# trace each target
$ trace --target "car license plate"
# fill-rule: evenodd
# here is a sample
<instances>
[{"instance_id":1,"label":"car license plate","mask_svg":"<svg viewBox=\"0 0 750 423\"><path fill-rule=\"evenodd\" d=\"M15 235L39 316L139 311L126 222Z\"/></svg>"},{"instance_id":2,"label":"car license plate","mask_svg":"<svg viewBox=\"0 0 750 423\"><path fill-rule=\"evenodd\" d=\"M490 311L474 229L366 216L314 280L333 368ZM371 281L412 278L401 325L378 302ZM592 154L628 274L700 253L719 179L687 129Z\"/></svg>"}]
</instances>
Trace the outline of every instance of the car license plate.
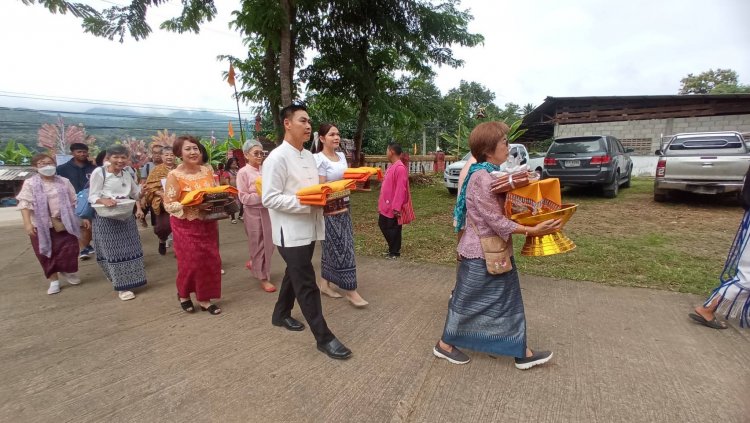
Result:
<instances>
[{"instance_id":1,"label":"car license plate","mask_svg":"<svg viewBox=\"0 0 750 423\"><path fill-rule=\"evenodd\" d=\"M566 167L580 167L580 160L567 160L565 163Z\"/></svg>"}]
</instances>

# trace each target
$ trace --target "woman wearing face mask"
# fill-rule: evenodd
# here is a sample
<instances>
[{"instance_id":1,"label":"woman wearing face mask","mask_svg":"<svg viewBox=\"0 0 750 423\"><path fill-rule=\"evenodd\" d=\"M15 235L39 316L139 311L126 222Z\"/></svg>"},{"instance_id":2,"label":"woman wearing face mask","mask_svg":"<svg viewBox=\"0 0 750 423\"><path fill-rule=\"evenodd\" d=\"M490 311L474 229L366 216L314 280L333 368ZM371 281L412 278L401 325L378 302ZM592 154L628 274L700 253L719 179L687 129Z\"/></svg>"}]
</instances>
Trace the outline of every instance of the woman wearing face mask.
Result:
<instances>
[{"instance_id":1,"label":"woman wearing face mask","mask_svg":"<svg viewBox=\"0 0 750 423\"><path fill-rule=\"evenodd\" d=\"M90 178L89 203L100 204L106 207L115 207L118 199L131 199L136 200L137 211L134 219L132 215L122 220L97 215L92 223L94 243L97 261L106 277L112 284L120 299L126 301L135 298L135 294L130 290L147 284L143 258L143 251L135 218L140 219L144 216L139 201L139 186L135 179L125 168L129 155L127 148L122 145L113 145L107 149L107 164L93 172Z\"/></svg>"},{"instance_id":2,"label":"woman wearing face mask","mask_svg":"<svg viewBox=\"0 0 750 423\"><path fill-rule=\"evenodd\" d=\"M322 243L323 249L321 263L321 278L318 284L321 292L333 298L342 297L330 285L330 281L343 291L347 299L356 307L364 307L368 304L357 291L357 282L352 223L348 209L341 213L325 216L326 238ZM348 166L345 155L337 150L340 143L340 134L338 128L330 124L321 124L318 130L319 139L318 152L314 155L318 168L319 179L321 183L341 180Z\"/></svg>"},{"instance_id":3,"label":"woman wearing face mask","mask_svg":"<svg viewBox=\"0 0 750 423\"><path fill-rule=\"evenodd\" d=\"M170 220L169 215L165 210L163 205L164 193L163 183L165 183L169 172L176 167L175 158L171 146L167 146L160 152L161 164L155 166L150 172L143 187L145 203L149 206L152 213L155 217L153 227L154 233L159 239L158 251L160 255L166 255L166 243L171 232Z\"/></svg>"},{"instance_id":4,"label":"woman wearing face mask","mask_svg":"<svg viewBox=\"0 0 750 423\"><path fill-rule=\"evenodd\" d=\"M247 266L253 276L260 281L261 287L265 292L275 292L277 288L270 282L271 260L274 249L269 211L261 204L261 198L256 189L256 180L261 177L261 167L264 157L264 152L260 143L255 140L247 140L243 146L243 150L248 164L237 172L237 186L239 193L239 199L242 205L247 211L244 220L244 224L248 242L250 257Z\"/></svg>"},{"instance_id":5,"label":"woman wearing face mask","mask_svg":"<svg viewBox=\"0 0 750 423\"><path fill-rule=\"evenodd\" d=\"M218 245L218 225L216 220L206 220L208 213L211 209L210 205L183 206L180 201L191 191L213 187L215 183L212 170L205 164L206 150L197 139L191 136L179 136L173 145L173 151L176 156L182 159L182 163L168 174L164 200L165 210L171 215L170 220L174 241L174 248L177 260L177 277L176 282L179 302L184 311L190 313L195 310L190 295L194 293L201 309L217 316L223 311L210 300L221 298L221 261Z\"/></svg>"},{"instance_id":6,"label":"woman wearing face mask","mask_svg":"<svg viewBox=\"0 0 750 423\"><path fill-rule=\"evenodd\" d=\"M80 235L79 220L75 213L76 192L69 180L56 175L55 159L46 154L38 154L31 158L31 165L36 167L38 174L25 181L17 197L18 207L22 214L25 229L30 238L33 250L49 283L47 294L55 294L60 292L59 276L61 276L72 285L79 285L77 250ZM90 228L90 221L83 220L84 228Z\"/></svg>"}]
</instances>

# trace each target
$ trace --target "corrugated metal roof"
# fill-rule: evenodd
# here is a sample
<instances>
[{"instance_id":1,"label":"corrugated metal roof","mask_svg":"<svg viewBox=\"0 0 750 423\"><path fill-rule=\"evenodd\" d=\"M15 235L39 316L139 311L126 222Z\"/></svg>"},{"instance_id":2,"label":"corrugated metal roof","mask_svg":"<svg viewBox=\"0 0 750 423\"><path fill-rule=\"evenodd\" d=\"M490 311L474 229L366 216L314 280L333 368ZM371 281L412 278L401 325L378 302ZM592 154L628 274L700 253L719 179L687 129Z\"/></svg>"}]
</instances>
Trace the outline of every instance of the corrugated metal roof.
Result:
<instances>
[{"instance_id":1,"label":"corrugated metal roof","mask_svg":"<svg viewBox=\"0 0 750 423\"><path fill-rule=\"evenodd\" d=\"M0 166L0 181L21 181L27 179L37 173L34 168L29 166Z\"/></svg>"}]
</instances>

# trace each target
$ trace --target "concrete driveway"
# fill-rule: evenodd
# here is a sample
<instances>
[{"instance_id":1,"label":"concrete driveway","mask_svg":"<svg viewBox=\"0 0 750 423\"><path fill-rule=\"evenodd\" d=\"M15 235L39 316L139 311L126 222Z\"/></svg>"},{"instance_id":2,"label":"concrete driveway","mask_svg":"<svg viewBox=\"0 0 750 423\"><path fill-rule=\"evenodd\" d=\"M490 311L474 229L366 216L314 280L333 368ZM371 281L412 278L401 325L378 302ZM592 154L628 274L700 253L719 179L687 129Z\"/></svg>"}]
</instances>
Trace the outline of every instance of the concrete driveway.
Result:
<instances>
[{"instance_id":1,"label":"concrete driveway","mask_svg":"<svg viewBox=\"0 0 750 423\"><path fill-rule=\"evenodd\" d=\"M333 332L355 352L351 361L333 361L316 350L309 329L297 334L270 325L270 316L276 295L263 292L243 268L247 253L243 226L221 221L222 253L227 273L223 283L222 315L186 314L180 310L174 288L175 259L156 255L156 241L150 230L142 230L149 283L132 302L119 301L93 260L81 265L82 285L64 286L60 295L46 296L46 284L19 221L8 220L1 228L0 258L3 292L0 303L0 422L177 422L182 421L267 422L750 422L750 330L713 330L693 324L685 314L701 300L694 295L522 276L530 346L554 350L556 356L550 364L524 372L515 369L512 360L469 352L474 361L461 367L434 358L430 351L441 332L455 271L452 267L358 257L360 292L371 304L366 310L355 309L343 299L323 299L325 314ZM280 281L284 264L278 257L274 264L274 279ZM293 316L302 318L296 307Z\"/></svg>"}]
</instances>

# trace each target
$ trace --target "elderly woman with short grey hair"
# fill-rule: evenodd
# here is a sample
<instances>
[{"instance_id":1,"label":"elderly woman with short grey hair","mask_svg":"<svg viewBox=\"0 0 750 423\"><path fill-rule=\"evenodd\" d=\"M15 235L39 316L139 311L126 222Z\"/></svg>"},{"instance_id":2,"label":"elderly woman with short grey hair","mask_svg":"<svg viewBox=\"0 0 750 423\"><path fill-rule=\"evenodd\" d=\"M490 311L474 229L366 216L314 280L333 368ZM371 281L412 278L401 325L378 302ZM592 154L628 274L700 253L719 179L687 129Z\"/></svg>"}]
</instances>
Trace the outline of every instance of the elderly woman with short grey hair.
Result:
<instances>
[{"instance_id":1,"label":"elderly woman with short grey hair","mask_svg":"<svg viewBox=\"0 0 750 423\"><path fill-rule=\"evenodd\" d=\"M140 202L134 201L137 208L135 216L126 210L120 218L116 218L103 211L98 212L92 223L95 252L97 261L105 276L112 284L120 299L124 301L136 298L132 289L146 285L146 277L142 246L135 218L143 218ZM107 148L108 162L91 173L88 201L93 205L101 205L108 208L117 206L119 200L129 199L138 200L140 193L139 185L131 174L125 169L129 156L129 150L123 145L114 145Z\"/></svg>"},{"instance_id":2,"label":"elderly woman with short grey hair","mask_svg":"<svg viewBox=\"0 0 750 423\"><path fill-rule=\"evenodd\" d=\"M253 276L260 281L261 287L265 292L275 292L276 288L270 281L271 259L274 249L269 211L262 205L261 196L256 187L256 182L261 176L261 165L264 159L263 146L257 141L252 139L245 142L243 149L247 164L238 171L236 178L237 188L239 192L239 198L245 210L244 217L244 224L248 240L250 259L247 263L247 267Z\"/></svg>"}]
</instances>

